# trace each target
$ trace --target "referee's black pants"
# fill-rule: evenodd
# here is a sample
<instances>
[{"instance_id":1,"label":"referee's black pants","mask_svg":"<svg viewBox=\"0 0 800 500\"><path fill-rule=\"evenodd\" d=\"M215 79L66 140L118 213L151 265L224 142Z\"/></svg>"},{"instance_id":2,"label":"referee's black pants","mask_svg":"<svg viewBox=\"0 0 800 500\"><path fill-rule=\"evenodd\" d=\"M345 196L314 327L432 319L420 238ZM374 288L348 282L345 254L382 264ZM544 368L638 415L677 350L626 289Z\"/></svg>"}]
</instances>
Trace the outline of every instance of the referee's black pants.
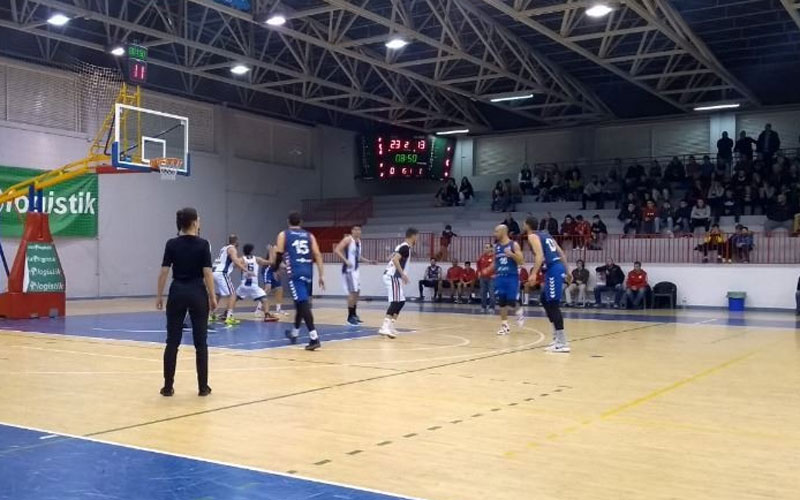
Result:
<instances>
[{"instance_id":1,"label":"referee's black pants","mask_svg":"<svg viewBox=\"0 0 800 500\"><path fill-rule=\"evenodd\" d=\"M208 296L206 288L202 279L189 281L173 281L170 288L166 306L167 326L167 337L163 360L164 386L168 388L173 388L176 367L177 355L182 336L182 329L187 310L191 320L193 340L196 352L196 367L199 390L208 386L208 359L207 336L209 309Z\"/></svg>"}]
</instances>

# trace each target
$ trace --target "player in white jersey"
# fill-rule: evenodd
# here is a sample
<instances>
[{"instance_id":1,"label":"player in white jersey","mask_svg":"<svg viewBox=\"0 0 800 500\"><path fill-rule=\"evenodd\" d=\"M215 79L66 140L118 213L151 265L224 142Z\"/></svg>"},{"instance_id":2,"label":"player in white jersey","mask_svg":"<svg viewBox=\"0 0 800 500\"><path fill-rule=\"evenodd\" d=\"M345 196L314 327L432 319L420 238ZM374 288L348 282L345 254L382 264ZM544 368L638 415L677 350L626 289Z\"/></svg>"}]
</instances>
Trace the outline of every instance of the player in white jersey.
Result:
<instances>
[{"instance_id":1,"label":"player in white jersey","mask_svg":"<svg viewBox=\"0 0 800 500\"><path fill-rule=\"evenodd\" d=\"M267 295L264 290L260 287L258 282L259 274L259 267L267 266L271 265L268 261L260 257L253 255L254 245L250 243L243 245L243 254L242 261L245 269L242 272L242 279L240 284L237 288L234 298L234 307L237 300L246 300L251 299L260 303L262 307L266 306L266 299ZM264 321L277 321L277 317L271 317L271 315L264 315Z\"/></svg>"},{"instance_id":2,"label":"player in white jersey","mask_svg":"<svg viewBox=\"0 0 800 500\"><path fill-rule=\"evenodd\" d=\"M411 248L416 242L418 230L414 228L407 228L405 241L396 247L383 274L383 280L386 287L389 305L382 325L378 333L392 339L397 335L394 325L405 303L403 284L409 283L409 278L405 271L410 257Z\"/></svg>"},{"instance_id":3,"label":"player in white jersey","mask_svg":"<svg viewBox=\"0 0 800 500\"><path fill-rule=\"evenodd\" d=\"M345 236L335 248L334 252L342 261L342 275L344 290L348 297L348 312L347 323L351 325L356 326L362 322L358 316L356 310L360 292L359 268L359 264L363 262L367 263L374 264L375 262L362 257L361 237L361 225L356 225L351 228L351 233Z\"/></svg>"},{"instance_id":4,"label":"player in white jersey","mask_svg":"<svg viewBox=\"0 0 800 500\"><path fill-rule=\"evenodd\" d=\"M238 236L231 234L228 238L228 244L221 249L218 257L214 264L213 274L215 283L215 288L219 297L219 304L222 305L222 298L226 298L225 302L226 310L224 317L226 324L232 325L238 322L233 316L233 310L236 298L235 291L231 278L234 268L238 268L244 272L246 272L244 265L238 254ZM217 320L217 316L216 311L212 311L211 320Z\"/></svg>"}]
</instances>

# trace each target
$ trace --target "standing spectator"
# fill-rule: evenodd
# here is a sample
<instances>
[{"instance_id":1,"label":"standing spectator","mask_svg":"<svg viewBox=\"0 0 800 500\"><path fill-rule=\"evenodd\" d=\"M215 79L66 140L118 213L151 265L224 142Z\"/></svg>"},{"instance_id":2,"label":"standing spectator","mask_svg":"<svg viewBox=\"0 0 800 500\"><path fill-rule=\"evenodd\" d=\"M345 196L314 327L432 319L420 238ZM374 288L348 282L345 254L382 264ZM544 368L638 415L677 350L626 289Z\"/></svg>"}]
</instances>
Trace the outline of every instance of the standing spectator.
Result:
<instances>
[{"instance_id":1,"label":"standing spectator","mask_svg":"<svg viewBox=\"0 0 800 500\"><path fill-rule=\"evenodd\" d=\"M520 234L520 227L516 220L513 218L513 214L511 212L507 212L505 218L502 222L508 229L509 237L513 240L517 239Z\"/></svg>"},{"instance_id":2,"label":"standing spectator","mask_svg":"<svg viewBox=\"0 0 800 500\"><path fill-rule=\"evenodd\" d=\"M474 291L478 276L476 270L471 267L471 262L466 261L462 271L458 289L458 297L459 301L465 304L470 302L472 294Z\"/></svg>"},{"instance_id":3,"label":"standing spectator","mask_svg":"<svg viewBox=\"0 0 800 500\"><path fill-rule=\"evenodd\" d=\"M670 162L665 169L664 178L667 182L675 183L679 183L683 182L686 176L686 172L683 164L677 156L673 156L672 160Z\"/></svg>"},{"instance_id":4,"label":"standing spectator","mask_svg":"<svg viewBox=\"0 0 800 500\"><path fill-rule=\"evenodd\" d=\"M745 131L740 131L739 137L735 145L734 151L739 154L740 160L751 163L753 159L753 145L758 143L755 140L748 136Z\"/></svg>"},{"instance_id":5,"label":"standing spectator","mask_svg":"<svg viewBox=\"0 0 800 500\"><path fill-rule=\"evenodd\" d=\"M641 262L637 261L634 264L634 269L628 273L626 283L625 300L623 306L625 308L632 307L638 309L640 305L644 305L646 294L648 287L647 274L642 268Z\"/></svg>"},{"instance_id":6,"label":"standing spectator","mask_svg":"<svg viewBox=\"0 0 800 500\"><path fill-rule=\"evenodd\" d=\"M592 228L591 224L583 218L584 217L580 214L575 217L575 227L574 231L575 235L575 247L583 250L591 240Z\"/></svg>"},{"instance_id":7,"label":"standing spectator","mask_svg":"<svg viewBox=\"0 0 800 500\"><path fill-rule=\"evenodd\" d=\"M594 287L595 307L601 307L601 294L606 291L613 291L615 294L613 305L615 308L619 307L622 295L624 291L623 287L623 283L625 279L625 275L620 267L614 263L613 259L608 258L604 266L597 267L596 271L598 275L598 285ZM601 280L604 284L600 284Z\"/></svg>"},{"instance_id":8,"label":"standing spectator","mask_svg":"<svg viewBox=\"0 0 800 500\"><path fill-rule=\"evenodd\" d=\"M721 138L717 142L717 161L723 163L728 166L732 166L734 144L733 140L729 138L727 131L724 131Z\"/></svg>"},{"instance_id":9,"label":"standing spectator","mask_svg":"<svg viewBox=\"0 0 800 500\"><path fill-rule=\"evenodd\" d=\"M595 214L593 217L593 221L591 227L592 242L590 245L590 250L601 250L604 242L608 236L608 231L606 225L602 220L599 214Z\"/></svg>"},{"instance_id":10,"label":"standing spectator","mask_svg":"<svg viewBox=\"0 0 800 500\"><path fill-rule=\"evenodd\" d=\"M419 301L424 301L424 296L423 291L424 287L433 288L434 291L433 298L435 300L440 297L440 288L442 277L442 271L441 267L437 265L436 259L431 259L430 264L426 269L424 275L424 279L418 282L419 290Z\"/></svg>"},{"instance_id":11,"label":"standing spectator","mask_svg":"<svg viewBox=\"0 0 800 500\"><path fill-rule=\"evenodd\" d=\"M539 230L547 231L554 236L559 235L559 228L558 221L552 217L552 213L548 211L545 217L542 218L539 224Z\"/></svg>"},{"instance_id":12,"label":"standing spectator","mask_svg":"<svg viewBox=\"0 0 800 500\"><path fill-rule=\"evenodd\" d=\"M587 201L591 201L595 202L597 211L603 209L603 187L599 180L597 175L593 175L590 182L584 187L581 199L582 205L581 210L586 210L587 206Z\"/></svg>"},{"instance_id":13,"label":"standing spectator","mask_svg":"<svg viewBox=\"0 0 800 500\"><path fill-rule=\"evenodd\" d=\"M658 212L659 230L659 234L662 229L666 229L667 233L671 236L673 232L675 217L675 212L669 200L665 200Z\"/></svg>"},{"instance_id":14,"label":"standing spectator","mask_svg":"<svg viewBox=\"0 0 800 500\"><path fill-rule=\"evenodd\" d=\"M442 288L450 289L450 298L455 304L455 296L456 292L460 292L460 285L462 277L463 268L459 266L458 262L454 260L451 267L447 271L445 279L442 283Z\"/></svg>"},{"instance_id":15,"label":"standing spectator","mask_svg":"<svg viewBox=\"0 0 800 500\"><path fill-rule=\"evenodd\" d=\"M708 263L708 253L712 251L717 251L717 262L720 263L725 259L728 253L726 250L727 244L724 235L721 231L718 224L714 224L707 233L702 244L698 245L694 250L703 252L703 263Z\"/></svg>"},{"instance_id":16,"label":"standing spectator","mask_svg":"<svg viewBox=\"0 0 800 500\"><path fill-rule=\"evenodd\" d=\"M534 194L533 178L533 174L528 164L526 162L522 167L518 178L519 188L522 194Z\"/></svg>"},{"instance_id":17,"label":"standing spectator","mask_svg":"<svg viewBox=\"0 0 800 500\"><path fill-rule=\"evenodd\" d=\"M479 292L482 310L485 314L487 310L493 314L495 309L494 274L494 250L492 244L488 243L484 247L484 251L477 262L477 267L479 279Z\"/></svg>"},{"instance_id":18,"label":"standing spectator","mask_svg":"<svg viewBox=\"0 0 800 500\"><path fill-rule=\"evenodd\" d=\"M634 203L629 202L619 213L618 218L623 224L623 234L635 234L639 231L640 219L639 211Z\"/></svg>"},{"instance_id":19,"label":"standing spectator","mask_svg":"<svg viewBox=\"0 0 800 500\"><path fill-rule=\"evenodd\" d=\"M704 199L698 198L695 205L691 210L690 221L690 232L694 233L695 229L698 227L704 227L706 231L708 231L711 223L711 212L710 207L706 205Z\"/></svg>"},{"instance_id":20,"label":"standing spectator","mask_svg":"<svg viewBox=\"0 0 800 500\"><path fill-rule=\"evenodd\" d=\"M589 272L585 267L584 261L580 259L576 261L576 268L572 270L572 275L573 279L571 284L567 287L565 295L566 300L566 304L570 307L579 302L580 307L585 307L587 303L586 291L589 279ZM577 301L576 302L575 295L576 290L578 293Z\"/></svg>"},{"instance_id":21,"label":"standing spectator","mask_svg":"<svg viewBox=\"0 0 800 500\"><path fill-rule=\"evenodd\" d=\"M767 167L771 166L774 154L780 149L780 139L778 133L772 130L772 126L768 123L759 135L756 145L756 152L760 153L762 158Z\"/></svg>"},{"instance_id":22,"label":"standing spectator","mask_svg":"<svg viewBox=\"0 0 800 500\"><path fill-rule=\"evenodd\" d=\"M461 182L459 189L460 196L463 203L465 203L473 198L474 198L474 190L472 185L467 177L462 177Z\"/></svg>"},{"instance_id":23,"label":"standing spectator","mask_svg":"<svg viewBox=\"0 0 800 500\"><path fill-rule=\"evenodd\" d=\"M452 242L453 237L457 237L458 235L452 231L451 225L446 225L441 235L440 240L440 249L438 255L438 260L444 261L449 258L449 247Z\"/></svg>"},{"instance_id":24,"label":"standing spectator","mask_svg":"<svg viewBox=\"0 0 800 500\"><path fill-rule=\"evenodd\" d=\"M786 195L782 193L777 195L777 200L768 206L766 212L766 220L764 224L764 230L767 235L771 235L774 230L784 228L791 234L793 230L794 211L788 205Z\"/></svg>"},{"instance_id":25,"label":"standing spectator","mask_svg":"<svg viewBox=\"0 0 800 500\"><path fill-rule=\"evenodd\" d=\"M659 229L660 221L658 217L658 210L653 199L647 201L645 206L642 211L642 234L659 234Z\"/></svg>"},{"instance_id":26,"label":"standing spectator","mask_svg":"<svg viewBox=\"0 0 800 500\"><path fill-rule=\"evenodd\" d=\"M687 233L690 231L691 225L691 215L693 208L689 206L688 202L685 200L680 200L678 208L675 213L675 222L674 231L678 232Z\"/></svg>"}]
</instances>

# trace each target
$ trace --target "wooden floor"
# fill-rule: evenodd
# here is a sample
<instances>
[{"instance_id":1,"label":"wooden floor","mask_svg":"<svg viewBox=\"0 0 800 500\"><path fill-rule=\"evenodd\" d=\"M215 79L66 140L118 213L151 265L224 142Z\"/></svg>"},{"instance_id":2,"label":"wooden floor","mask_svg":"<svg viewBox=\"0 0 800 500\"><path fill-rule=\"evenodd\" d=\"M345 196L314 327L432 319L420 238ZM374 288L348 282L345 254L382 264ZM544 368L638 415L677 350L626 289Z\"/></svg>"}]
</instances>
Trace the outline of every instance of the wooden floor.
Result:
<instances>
[{"instance_id":1,"label":"wooden floor","mask_svg":"<svg viewBox=\"0 0 800 500\"><path fill-rule=\"evenodd\" d=\"M561 500L680 499L800 499L800 330L787 326L724 326L727 311L697 311L683 314L684 323L671 322L672 315L656 316L650 321L567 319L573 351L569 356L544 353L551 332L545 319L533 318L509 337L497 337L498 318L479 315L418 312L412 303L397 326L417 330L392 341L372 336L326 343L313 354L294 347L249 350L214 348L211 357L212 397L198 398L195 393L193 348L181 349L175 398L159 397L162 347L155 343L0 330L0 422L298 475L421 498L443 500L557 499ZM76 316L150 310L150 300L71 302L69 314ZM343 308L341 301L320 301L315 305L317 323L342 324ZM377 327L383 314L376 306L359 311L369 326ZM794 315L759 313L748 316L756 320L794 322Z\"/></svg>"}]
</instances>

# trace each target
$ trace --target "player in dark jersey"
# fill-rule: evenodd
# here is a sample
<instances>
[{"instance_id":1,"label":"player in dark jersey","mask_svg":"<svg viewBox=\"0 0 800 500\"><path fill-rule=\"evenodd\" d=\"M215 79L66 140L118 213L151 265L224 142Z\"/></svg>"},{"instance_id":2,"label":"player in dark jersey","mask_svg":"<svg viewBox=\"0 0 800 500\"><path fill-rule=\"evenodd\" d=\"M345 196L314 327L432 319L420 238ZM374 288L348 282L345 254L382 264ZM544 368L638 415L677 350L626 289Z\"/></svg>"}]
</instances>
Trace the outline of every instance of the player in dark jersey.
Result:
<instances>
[{"instance_id":1,"label":"player in dark jersey","mask_svg":"<svg viewBox=\"0 0 800 500\"><path fill-rule=\"evenodd\" d=\"M533 251L534 257L534 267L529 281L532 285L540 268L544 268L544 281L542 285L541 303L554 329L553 342L546 350L557 353L569 353L571 349L565 335L563 317L560 308L560 303L563 292L564 280L571 281L571 276L568 269L564 252L552 236L546 231L535 231L538 226L536 218L530 217L525 222L528 241Z\"/></svg>"},{"instance_id":2,"label":"player in dark jersey","mask_svg":"<svg viewBox=\"0 0 800 500\"><path fill-rule=\"evenodd\" d=\"M508 227L503 224L496 226L494 233L496 241L494 246L495 284L495 293L498 305L500 306L501 328L496 334L501 335L506 335L510 333L510 328L508 322L508 307L516 308L519 291L519 266L524 265L524 256L518 243L510 239ZM521 305L517 310L517 322L520 327L524 325L524 317Z\"/></svg>"},{"instance_id":3,"label":"player in dark jersey","mask_svg":"<svg viewBox=\"0 0 800 500\"><path fill-rule=\"evenodd\" d=\"M391 339L395 338L397 334L394 325L405 303L403 284L409 283L409 278L405 271L410 258L411 248L416 243L418 230L414 228L407 228L405 240L396 247L384 271L383 280L387 290L387 295L389 304L384 321L378 332L379 334Z\"/></svg>"},{"instance_id":4,"label":"player in dark jersey","mask_svg":"<svg viewBox=\"0 0 800 500\"><path fill-rule=\"evenodd\" d=\"M304 321L309 332L309 343L305 350L315 350L321 345L318 333L315 329L310 300L314 263L317 267L319 287L324 291L324 270L322 256L315 237L300 226L302 220L299 212L291 212L288 218L288 228L278 234L276 246L276 257L273 266L274 271L278 269L282 259L284 264L288 286L295 304L295 313L294 328L290 331L286 331L286 335L292 344L296 344L301 324Z\"/></svg>"}]
</instances>

